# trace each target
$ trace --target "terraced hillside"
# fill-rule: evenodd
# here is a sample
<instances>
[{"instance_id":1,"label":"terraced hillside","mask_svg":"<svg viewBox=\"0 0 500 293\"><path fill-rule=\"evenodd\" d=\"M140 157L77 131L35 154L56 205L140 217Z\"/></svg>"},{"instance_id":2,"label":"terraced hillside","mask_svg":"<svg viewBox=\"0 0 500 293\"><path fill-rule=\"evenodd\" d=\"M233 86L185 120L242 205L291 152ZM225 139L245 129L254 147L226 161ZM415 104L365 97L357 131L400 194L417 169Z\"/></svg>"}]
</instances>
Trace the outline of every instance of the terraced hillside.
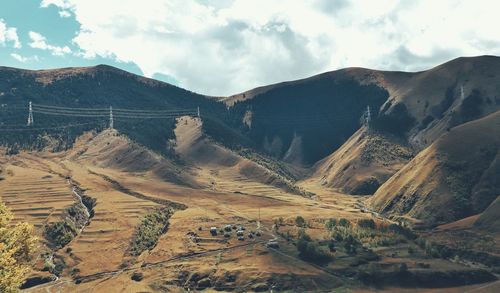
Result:
<instances>
[{"instance_id":1,"label":"terraced hillside","mask_svg":"<svg viewBox=\"0 0 500 293\"><path fill-rule=\"evenodd\" d=\"M130 248L130 242L136 226L140 223L143 216L153 209L159 207L157 203L135 197L120 191L111 183L94 171L81 168L77 165L67 164L73 171L73 178L79 181L81 187L86 189L86 193L90 195L97 200L94 209L94 216L79 236L66 247L71 250L70 254L61 252L67 265L77 269L79 273L85 275L107 270L118 269L128 257L127 253Z\"/></svg>"},{"instance_id":2,"label":"terraced hillside","mask_svg":"<svg viewBox=\"0 0 500 293\"><path fill-rule=\"evenodd\" d=\"M4 166L5 171L4 180L0 181L0 187L2 200L10 207L15 216L14 221L26 220L33 224L38 228L42 228L47 224L61 220L65 210L76 202L75 196L73 195L71 185L64 179L55 174L34 169L26 169L26 165L19 161Z\"/></svg>"}]
</instances>

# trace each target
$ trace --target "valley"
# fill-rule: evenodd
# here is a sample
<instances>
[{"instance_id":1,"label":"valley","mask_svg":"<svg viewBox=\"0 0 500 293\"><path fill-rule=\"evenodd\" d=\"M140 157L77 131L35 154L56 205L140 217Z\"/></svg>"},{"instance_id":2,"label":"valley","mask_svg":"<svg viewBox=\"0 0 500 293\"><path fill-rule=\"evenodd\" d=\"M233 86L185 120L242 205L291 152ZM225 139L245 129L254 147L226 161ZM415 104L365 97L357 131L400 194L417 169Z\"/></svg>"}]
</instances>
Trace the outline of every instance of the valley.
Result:
<instances>
[{"instance_id":1,"label":"valley","mask_svg":"<svg viewBox=\"0 0 500 293\"><path fill-rule=\"evenodd\" d=\"M0 198L14 215L13 221L33 224L39 240L27 280L21 289L26 292L183 292L187 291L250 292L369 292L495 292L500 290L500 243L498 203L499 188L500 114L500 58L491 56L456 59L427 71L410 73L350 68L299 80L266 86L224 98L208 97L106 66L39 71L0 68L0 125L11 123L11 115L27 114L22 104L33 99L36 128L27 126L18 131L0 128ZM114 125L102 120L111 103L116 117ZM60 99L59 91L64 90L67 99Z\"/></svg>"}]
</instances>

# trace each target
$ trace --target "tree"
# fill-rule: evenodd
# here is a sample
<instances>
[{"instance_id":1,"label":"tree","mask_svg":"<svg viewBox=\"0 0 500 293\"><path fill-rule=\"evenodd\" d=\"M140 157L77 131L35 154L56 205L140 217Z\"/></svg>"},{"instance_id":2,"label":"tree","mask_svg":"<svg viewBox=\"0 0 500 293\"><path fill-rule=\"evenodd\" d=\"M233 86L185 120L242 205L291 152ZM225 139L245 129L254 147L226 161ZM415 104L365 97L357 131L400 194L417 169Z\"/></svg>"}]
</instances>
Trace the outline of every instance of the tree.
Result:
<instances>
[{"instance_id":1,"label":"tree","mask_svg":"<svg viewBox=\"0 0 500 293\"><path fill-rule=\"evenodd\" d=\"M352 235L348 235L344 240L344 247L347 253L350 255L356 254L356 251L357 241Z\"/></svg>"},{"instance_id":2,"label":"tree","mask_svg":"<svg viewBox=\"0 0 500 293\"><path fill-rule=\"evenodd\" d=\"M295 220L297 226L300 227L305 227L305 219L301 216L297 216Z\"/></svg>"},{"instance_id":3,"label":"tree","mask_svg":"<svg viewBox=\"0 0 500 293\"><path fill-rule=\"evenodd\" d=\"M0 292L16 292L24 280L24 278L30 267L29 262L32 254L36 247L37 239L34 235L34 230L33 226L27 223L19 223L14 226L10 225L13 216L9 209L0 201Z\"/></svg>"},{"instance_id":4,"label":"tree","mask_svg":"<svg viewBox=\"0 0 500 293\"><path fill-rule=\"evenodd\" d=\"M337 225L337 220L335 218L331 218L327 220L325 224L326 229L330 231L331 229L332 231L333 227Z\"/></svg>"},{"instance_id":5,"label":"tree","mask_svg":"<svg viewBox=\"0 0 500 293\"><path fill-rule=\"evenodd\" d=\"M344 219L346 218L342 218L338 221L338 225L341 226L346 227L350 227L351 225L349 221L350 220Z\"/></svg>"},{"instance_id":6,"label":"tree","mask_svg":"<svg viewBox=\"0 0 500 293\"><path fill-rule=\"evenodd\" d=\"M376 225L373 219L360 219L358 222L358 226L362 228L371 229L375 229L376 227Z\"/></svg>"}]
</instances>

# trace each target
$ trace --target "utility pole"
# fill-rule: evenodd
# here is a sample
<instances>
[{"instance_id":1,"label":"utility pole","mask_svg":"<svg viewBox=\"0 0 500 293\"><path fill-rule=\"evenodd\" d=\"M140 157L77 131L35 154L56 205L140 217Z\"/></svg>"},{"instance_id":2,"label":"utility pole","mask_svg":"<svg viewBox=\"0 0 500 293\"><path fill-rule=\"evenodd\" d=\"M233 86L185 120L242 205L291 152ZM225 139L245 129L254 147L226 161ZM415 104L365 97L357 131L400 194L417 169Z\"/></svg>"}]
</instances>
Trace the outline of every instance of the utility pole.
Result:
<instances>
[{"instance_id":1,"label":"utility pole","mask_svg":"<svg viewBox=\"0 0 500 293\"><path fill-rule=\"evenodd\" d=\"M113 117L112 106L110 106L109 121L109 128L112 129L114 128L114 122Z\"/></svg>"},{"instance_id":2,"label":"utility pole","mask_svg":"<svg viewBox=\"0 0 500 293\"><path fill-rule=\"evenodd\" d=\"M29 113L28 115L27 126L33 126L34 122L32 108L32 103L30 100L29 105Z\"/></svg>"}]
</instances>

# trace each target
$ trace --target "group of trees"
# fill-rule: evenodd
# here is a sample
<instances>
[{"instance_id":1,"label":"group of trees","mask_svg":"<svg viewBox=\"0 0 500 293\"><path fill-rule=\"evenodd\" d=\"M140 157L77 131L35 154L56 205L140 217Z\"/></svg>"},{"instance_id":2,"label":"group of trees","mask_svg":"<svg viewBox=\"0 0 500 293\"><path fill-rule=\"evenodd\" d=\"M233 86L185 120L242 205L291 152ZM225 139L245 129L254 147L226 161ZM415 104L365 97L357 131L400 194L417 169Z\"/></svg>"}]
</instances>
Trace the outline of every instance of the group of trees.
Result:
<instances>
[{"instance_id":1,"label":"group of trees","mask_svg":"<svg viewBox=\"0 0 500 293\"><path fill-rule=\"evenodd\" d=\"M29 263L32 254L36 247L37 239L34 235L34 227L27 223L19 223L14 225L11 223L13 216L9 209L0 200L0 292L16 292L24 280L25 275L27 274L30 268Z\"/></svg>"}]
</instances>

